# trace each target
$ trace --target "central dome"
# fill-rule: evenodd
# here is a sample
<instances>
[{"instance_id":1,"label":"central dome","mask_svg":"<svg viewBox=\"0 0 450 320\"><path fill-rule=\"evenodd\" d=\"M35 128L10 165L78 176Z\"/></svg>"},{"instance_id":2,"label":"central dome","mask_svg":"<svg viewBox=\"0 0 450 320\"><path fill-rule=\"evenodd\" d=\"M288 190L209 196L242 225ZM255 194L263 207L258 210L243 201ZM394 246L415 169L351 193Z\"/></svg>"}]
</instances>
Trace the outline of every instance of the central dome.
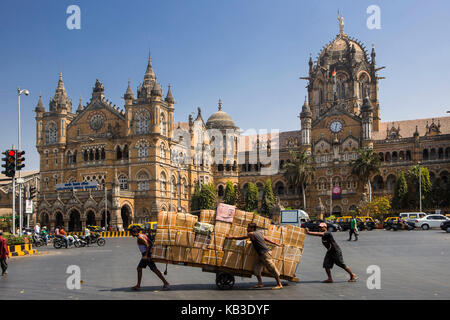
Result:
<instances>
[{"instance_id":1,"label":"central dome","mask_svg":"<svg viewBox=\"0 0 450 320\"><path fill-rule=\"evenodd\" d=\"M210 128L225 129L234 129L235 127L234 121L232 119L226 112L222 111L222 103L220 99L219 102L219 106L218 111L211 115L207 121L205 126L209 129Z\"/></svg>"},{"instance_id":2,"label":"central dome","mask_svg":"<svg viewBox=\"0 0 450 320\"><path fill-rule=\"evenodd\" d=\"M362 44L356 40L350 38L344 34L339 34L336 39L326 45L321 52L318 59L321 65L329 65L343 60L347 60L353 50L354 55L354 59L358 62L363 61L367 61L367 55L365 50Z\"/></svg>"}]
</instances>

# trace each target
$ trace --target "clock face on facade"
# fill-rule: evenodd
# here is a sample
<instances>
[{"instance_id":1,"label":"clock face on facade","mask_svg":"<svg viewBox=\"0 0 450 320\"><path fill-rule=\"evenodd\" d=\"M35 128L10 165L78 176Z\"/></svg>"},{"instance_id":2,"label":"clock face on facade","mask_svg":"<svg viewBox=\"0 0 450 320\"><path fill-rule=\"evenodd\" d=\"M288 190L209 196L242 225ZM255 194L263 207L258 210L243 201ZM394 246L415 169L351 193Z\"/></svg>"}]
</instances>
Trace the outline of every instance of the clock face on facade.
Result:
<instances>
[{"instance_id":1,"label":"clock face on facade","mask_svg":"<svg viewBox=\"0 0 450 320\"><path fill-rule=\"evenodd\" d=\"M89 123L91 128L94 130L99 130L103 126L105 118L100 114L96 114L92 116Z\"/></svg>"},{"instance_id":2,"label":"clock face on facade","mask_svg":"<svg viewBox=\"0 0 450 320\"><path fill-rule=\"evenodd\" d=\"M343 127L342 123L339 121L333 121L330 126L330 129L333 133L337 133L341 131Z\"/></svg>"}]
</instances>

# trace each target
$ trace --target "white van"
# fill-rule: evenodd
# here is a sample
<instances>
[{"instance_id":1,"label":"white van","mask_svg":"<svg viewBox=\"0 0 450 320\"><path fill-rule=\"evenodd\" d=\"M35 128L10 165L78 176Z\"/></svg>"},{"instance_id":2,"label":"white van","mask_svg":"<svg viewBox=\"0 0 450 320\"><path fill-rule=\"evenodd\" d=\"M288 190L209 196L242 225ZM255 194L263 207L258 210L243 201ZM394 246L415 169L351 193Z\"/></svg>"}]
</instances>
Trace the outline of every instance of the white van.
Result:
<instances>
[{"instance_id":1,"label":"white van","mask_svg":"<svg viewBox=\"0 0 450 320\"><path fill-rule=\"evenodd\" d=\"M281 210L281 215L280 224L288 224L292 225L301 226L302 223L307 222L310 220L308 213L302 210Z\"/></svg>"},{"instance_id":2,"label":"white van","mask_svg":"<svg viewBox=\"0 0 450 320\"><path fill-rule=\"evenodd\" d=\"M400 212L399 217L407 221L415 220L424 218L427 214L423 212L409 212L407 213L401 213Z\"/></svg>"}]
</instances>

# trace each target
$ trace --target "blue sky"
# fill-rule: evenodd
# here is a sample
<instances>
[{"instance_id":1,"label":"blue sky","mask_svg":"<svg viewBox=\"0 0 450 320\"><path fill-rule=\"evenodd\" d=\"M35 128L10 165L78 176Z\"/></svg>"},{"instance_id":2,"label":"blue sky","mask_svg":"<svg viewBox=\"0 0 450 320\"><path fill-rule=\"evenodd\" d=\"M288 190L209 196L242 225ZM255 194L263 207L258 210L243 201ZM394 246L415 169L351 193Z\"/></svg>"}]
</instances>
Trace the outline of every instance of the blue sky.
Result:
<instances>
[{"instance_id":1,"label":"blue sky","mask_svg":"<svg viewBox=\"0 0 450 320\"><path fill-rule=\"evenodd\" d=\"M38 157L35 146L35 130L34 109L41 91L46 108L57 86L58 72L62 71L66 88L76 110L80 96L84 104L89 98L97 77L104 85L107 98L119 106L123 106L122 96L130 78L133 90L143 80L149 49L151 53L154 69L165 93L170 82L176 102L175 121L186 121L189 113L196 111L197 105L202 108L205 120L216 110L219 97L223 100L223 107L241 128L296 130L300 127L298 115L306 93L306 82L298 78L307 75L309 54L316 57L323 45L333 39L338 32L337 13L338 8L344 16L346 33L361 40L368 49L375 43L378 66L387 66L379 75L387 78L380 81L379 94L382 121L390 121L443 116L450 108L448 100L450 67L448 61L450 45L448 41L450 2L445 0L439 1L373 1L227 0L137 0L131 1L105 0L78 0L4 1L0 3L0 80L1 134L0 149L5 150L17 142L17 101L16 90L18 86L30 90L31 95L22 99L22 147L27 152L26 169L38 169ZM77 4L81 9L81 30L68 30L66 26L67 6ZM370 30L366 27L367 7L374 4L381 7L381 30Z\"/></svg>"}]
</instances>

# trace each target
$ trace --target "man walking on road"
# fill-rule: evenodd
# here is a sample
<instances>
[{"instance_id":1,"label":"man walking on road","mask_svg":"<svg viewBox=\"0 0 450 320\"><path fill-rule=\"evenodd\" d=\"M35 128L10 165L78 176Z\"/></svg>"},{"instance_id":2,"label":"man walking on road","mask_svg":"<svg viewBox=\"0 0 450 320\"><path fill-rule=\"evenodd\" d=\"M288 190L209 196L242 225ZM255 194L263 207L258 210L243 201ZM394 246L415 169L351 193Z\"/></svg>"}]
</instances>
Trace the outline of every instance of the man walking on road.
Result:
<instances>
[{"instance_id":1,"label":"man walking on road","mask_svg":"<svg viewBox=\"0 0 450 320\"><path fill-rule=\"evenodd\" d=\"M326 223L319 223L319 228L320 232L310 232L308 228L306 228L306 233L309 235L318 236L322 237L322 242L327 250L324 260L323 265L323 269L324 267L329 278L326 280L322 283L334 283L331 274L331 270L334 264L344 269L350 276L349 282L355 282L358 278L350 269L344 262L341 249L335 241L333 236L331 232L327 231L327 227Z\"/></svg>"},{"instance_id":2,"label":"man walking on road","mask_svg":"<svg viewBox=\"0 0 450 320\"><path fill-rule=\"evenodd\" d=\"M8 274L7 269L8 265L7 264L6 259L9 258L9 252L6 239L4 238L3 237L3 232L4 231L0 230L0 263L2 271L2 276L4 276Z\"/></svg>"},{"instance_id":3,"label":"man walking on road","mask_svg":"<svg viewBox=\"0 0 450 320\"><path fill-rule=\"evenodd\" d=\"M162 274L157 268L156 264L154 262L151 258L152 251L151 251L153 244L149 238L144 234L140 233L138 227L133 227L131 230L131 235L137 238L137 242L140 252L141 250L142 257L137 267L137 272L138 278L137 285L131 288L134 290L139 291L141 288L142 273L142 269L144 269L149 265L150 270L154 272L163 282L163 290L168 290L169 284Z\"/></svg>"},{"instance_id":4,"label":"man walking on road","mask_svg":"<svg viewBox=\"0 0 450 320\"><path fill-rule=\"evenodd\" d=\"M355 241L359 240L358 239L358 235L359 233L357 227L357 221L355 217L356 216L352 216L350 223L349 236L348 242L349 241L351 241L353 233L355 236Z\"/></svg>"},{"instance_id":5,"label":"man walking on road","mask_svg":"<svg viewBox=\"0 0 450 320\"><path fill-rule=\"evenodd\" d=\"M263 268L266 267L269 272L273 275L277 282L277 286L273 287L274 290L283 288L280 278L280 274L276 267L274 263L269 249L265 243L265 241L276 246L281 246L266 238L261 231L256 231L257 227L255 223L250 223L247 228L248 236L236 237L226 237L229 239L235 240L239 240L250 239L254 248L258 255L258 260L254 267L254 272L258 280L258 284L253 288L262 288L263 286L261 275Z\"/></svg>"}]
</instances>

